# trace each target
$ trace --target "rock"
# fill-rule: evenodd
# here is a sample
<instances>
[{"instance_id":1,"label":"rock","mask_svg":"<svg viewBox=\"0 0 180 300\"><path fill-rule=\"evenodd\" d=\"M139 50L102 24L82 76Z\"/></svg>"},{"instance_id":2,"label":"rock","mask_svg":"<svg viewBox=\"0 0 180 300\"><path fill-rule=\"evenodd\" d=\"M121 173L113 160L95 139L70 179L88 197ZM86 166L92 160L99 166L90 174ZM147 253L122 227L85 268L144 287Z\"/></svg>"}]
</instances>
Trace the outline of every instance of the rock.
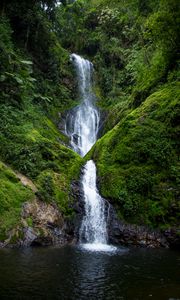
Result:
<instances>
[{"instance_id":1,"label":"rock","mask_svg":"<svg viewBox=\"0 0 180 300\"><path fill-rule=\"evenodd\" d=\"M75 212L74 218L70 219L64 217L60 211L55 203L47 203L40 200L36 197L33 201L25 202L23 205L21 215L21 220L17 227L9 232L7 240L0 244L0 247L21 247L38 246L61 245L77 242L78 238L79 229L84 212L84 203L82 199L83 198L79 181L72 182L72 195L74 199L71 206Z\"/></svg>"},{"instance_id":2,"label":"rock","mask_svg":"<svg viewBox=\"0 0 180 300\"><path fill-rule=\"evenodd\" d=\"M169 247L169 244L167 240L164 235L160 232L156 230L153 231L148 228L144 226L139 226L131 224L128 224L119 220L118 219L114 209L112 205L107 202L108 218L108 228L109 242L113 244L129 245L133 245L135 246L152 248L165 247L165 248Z\"/></svg>"},{"instance_id":3,"label":"rock","mask_svg":"<svg viewBox=\"0 0 180 300\"><path fill-rule=\"evenodd\" d=\"M165 231L164 230L164 235L166 238L169 244L170 248L179 249L180 251L180 229L178 228L173 228L169 229Z\"/></svg>"},{"instance_id":4,"label":"rock","mask_svg":"<svg viewBox=\"0 0 180 300\"><path fill-rule=\"evenodd\" d=\"M31 188L33 192L37 192L37 188L34 184L29 178L18 172L16 172L17 179L18 177L20 181L21 181L22 185L27 186Z\"/></svg>"},{"instance_id":5,"label":"rock","mask_svg":"<svg viewBox=\"0 0 180 300\"><path fill-rule=\"evenodd\" d=\"M0 247L19 247L40 246L59 245L63 245L69 243L73 243L75 239L74 234L74 229L69 221L65 219L55 203L46 203L36 198L33 201L24 203L22 210L21 217L21 221L17 228L13 228L9 234L8 238Z\"/></svg>"},{"instance_id":6,"label":"rock","mask_svg":"<svg viewBox=\"0 0 180 300\"><path fill-rule=\"evenodd\" d=\"M73 134L72 138L73 136L73 140L75 144L78 144L78 141L81 137L79 135L75 134Z\"/></svg>"},{"instance_id":7,"label":"rock","mask_svg":"<svg viewBox=\"0 0 180 300\"><path fill-rule=\"evenodd\" d=\"M79 230L81 225L82 219L84 215L85 211L84 206L84 201L83 194L82 190L81 181L74 181L71 186L71 196L72 196L74 200L72 204L72 209L74 210L75 214L74 218L69 222L69 229L71 228L72 231L74 231L74 235L76 240L78 241L79 237Z\"/></svg>"},{"instance_id":8,"label":"rock","mask_svg":"<svg viewBox=\"0 0 180 300\"><path fill-rule=\"evenodd\" d=\"M49 236L44 237L46 236L42 237L37 237L36 240L35 238L31 244L32 247L39 246L51 246L53 243L53 239Z\"/></svg>"},{"instance_id":9,"label":"rock","mask_svg":"<svg viewBox=\"0 0 180 300\"><path fill-rule=\"evenodd\" d=\"M29 227L25 228L23 228L24 236L24 238L21 244L22 245L28 247L26 246L30 246L37 237L37 235L33 228Z\"/></svg>"}]
</instances>

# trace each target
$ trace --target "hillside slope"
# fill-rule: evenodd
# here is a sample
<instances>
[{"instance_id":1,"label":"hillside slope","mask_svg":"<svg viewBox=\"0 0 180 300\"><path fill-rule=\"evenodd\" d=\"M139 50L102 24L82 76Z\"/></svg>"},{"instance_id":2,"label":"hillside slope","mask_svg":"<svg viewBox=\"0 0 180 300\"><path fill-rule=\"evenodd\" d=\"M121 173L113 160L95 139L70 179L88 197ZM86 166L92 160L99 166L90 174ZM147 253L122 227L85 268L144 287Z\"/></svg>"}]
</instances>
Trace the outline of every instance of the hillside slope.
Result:
<instances>
[{"instance_id":1,"label":"hillside slope","mask_svg":"<svg viewBox=\"0 0 180 300\"><path fill-rule=\"evenodd\" d=\"M98 170L100 190L103 196L111 201L118 210L120 218L140 225L144 224L156 227L167 228L178 224L179 216L179 166L179 146L177 142L179 134L179 126L178 122L180 87L175 84L165 86L154 93L145 100L142 105L125 116L112 130L107 133L98 141L93 150L93 157L97 164Z\"/></svg>"},{"instance_id":2,"label":"hillside slope","mask_svg":"<svg viewBox=\"0 0 180 300\"><path fill-rule=\"evenodd\" d=\"M58 126L61 119L61 113L77 103L74 76L69 60L69 53L61 45L56 33L53 29L54 23L55 1L42 1L3 1L0 11L1 18L0 23L0 88L0 160L9 165L9 170L1 165L0 174L1 178L0 195L0 229L1 241L9 236L9 230L19 223L22 204L37 197L46 203L54 203L65 216L71 216L73 212L71 207L70 186L72 180L78 178L81 164L81 158L67 147L68 143L68 138L60 132ZM35 193L22 186L14 175L14 171L19 172L31 179L39 190Z\"/></svg>"}]
</instances>

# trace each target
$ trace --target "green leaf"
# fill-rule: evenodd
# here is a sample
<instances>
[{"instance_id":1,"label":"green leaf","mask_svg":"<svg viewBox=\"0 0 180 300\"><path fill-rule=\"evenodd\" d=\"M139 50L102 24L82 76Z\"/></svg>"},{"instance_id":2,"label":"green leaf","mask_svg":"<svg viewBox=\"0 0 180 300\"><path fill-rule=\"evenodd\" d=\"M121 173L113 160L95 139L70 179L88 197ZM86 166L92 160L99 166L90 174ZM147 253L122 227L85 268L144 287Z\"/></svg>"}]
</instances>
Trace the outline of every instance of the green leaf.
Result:
<instances>
[{"instance_id":1,"label":"green leaf","mask_svg":"<svg viewBox=\"0 0 180 300\"><path fill-rule=\"evenodd\" d=\"M21 63L29 65L32 65L34 63L31 61L25 60L21 60Z\"/></svg>"},{"instance_id":2,"label":"green leaf","mask_svg":"<svg viewBox=\"0 0 180 300\"><path fill-rule=\"evenodd\" d=\"M16 83L23 84L23 80L16 76L14 76L14 79L18 82Z\"/></svg>"},{"instance_id":3,"label":"green leaf","mask_svg":"<svg viewBox=\"0 0 180 300\"><path fill-rule=\"evenodd\" d=\"M28 80L31 82L33 82L38 81L34 78L29 78Z\"/></svg>"},{"instance_id":4,"label":"green leaf","mask_svg":"<svg viewBox=\"0 0 180 300\"><path fill-rule=\"evenodd\" d=\"M5 75L1 75L0 78L0 82L4 82L6 80L6 76Z\"/></svg>"}]
</instances>

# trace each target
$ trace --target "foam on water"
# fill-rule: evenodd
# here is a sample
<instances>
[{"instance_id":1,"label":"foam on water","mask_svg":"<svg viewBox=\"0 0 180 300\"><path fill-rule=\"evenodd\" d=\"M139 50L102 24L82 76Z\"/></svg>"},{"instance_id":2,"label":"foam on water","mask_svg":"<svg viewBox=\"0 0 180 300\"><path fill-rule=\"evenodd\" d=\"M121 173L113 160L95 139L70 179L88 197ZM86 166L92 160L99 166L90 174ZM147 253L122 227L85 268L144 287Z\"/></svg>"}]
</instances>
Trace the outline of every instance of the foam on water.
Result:
<instances>
[{"instance_id":1,"label":"foam on water","mask_svg":"<svg viewBox=\"0 0 180 300\"><path fill-rule=\"evenodd\" d=\"M111 245L99 243L87 243L85 244L80 244L81 247L86 250L90 251L107 252L115 252L117 251L117 247Z\"/></svg>"}]
</instances>

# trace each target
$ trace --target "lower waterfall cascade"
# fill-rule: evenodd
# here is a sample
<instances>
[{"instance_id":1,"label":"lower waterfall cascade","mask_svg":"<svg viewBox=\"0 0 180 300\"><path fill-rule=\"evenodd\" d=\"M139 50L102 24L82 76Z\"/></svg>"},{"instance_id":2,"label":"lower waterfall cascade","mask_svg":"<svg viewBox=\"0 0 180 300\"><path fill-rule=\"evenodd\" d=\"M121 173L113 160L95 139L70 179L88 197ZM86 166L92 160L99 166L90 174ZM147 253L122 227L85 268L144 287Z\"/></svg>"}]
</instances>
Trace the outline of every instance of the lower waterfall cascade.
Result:
<instances>
[{"instance_id":1,"label":"lower waterfall cascade","mask_svg":"<svg viewBox=\"0 0 180 300\"><path fill-rule=\"evenodd\" d=\"M84 248L89 250L102 251L113 251L117 248L108 244L108 239L107 228L108 214L106 217L105 210L105 203L104 199L100 196L96 187L96 168L95 164L93 160L89 160L86 164L84 168L84 173L82 179L82 183L85 202L85 214L83 218L79 233L80 237L80 241ZM83 244L85 240L86 244Z\"/></svg>"},{"instance_id":2,"label":"lower waterfall cascade","mask_svg":"<svg viewBox=\"0 0 180 300\"><path fill-rule=\"evenodd\" d=\"M70 111L66 118L65 132L70 138L70 144L73 150L78 153L83 157L91 148L96 143L99 126L99 121L100 119L98 110L94 103L95 101L95 96L92 91L92 79L93 67L92 63L76 54L72 54L70 58L75 67L78 80L79 95L81 99L81 103L76 107ZM107 217L105 213L105 202L99 194L96 185L96 166L92 159L85 164L82 179L82 183L85 206L85 214L83 218L79 233L81 245L88 250L105 251L112 251L116 249L115 247L108 245L107 222Z\"/></svg>"}]
</instances>

